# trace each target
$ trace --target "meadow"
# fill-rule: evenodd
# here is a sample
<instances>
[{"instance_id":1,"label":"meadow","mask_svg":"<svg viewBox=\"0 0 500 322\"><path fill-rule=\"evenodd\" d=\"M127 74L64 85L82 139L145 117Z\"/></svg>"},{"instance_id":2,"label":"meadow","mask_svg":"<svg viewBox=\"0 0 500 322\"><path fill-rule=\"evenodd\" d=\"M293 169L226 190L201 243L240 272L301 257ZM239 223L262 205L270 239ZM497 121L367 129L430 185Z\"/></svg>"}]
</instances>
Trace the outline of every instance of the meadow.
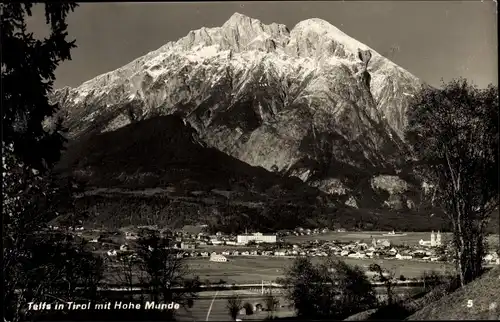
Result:
<instances>
[{"instance_id":1,"label":"meadow","mask_svg":"<svg viewBox=\"0 0 500 322\"><path fill-rule=\"evenodd\" d=\"M228 262L223 263L211 262L206 258L198 258L188 259L187 262L192 275L199 276L202 281L208 280L212 282L217 282L222 280L230 284L260 283L263 281L270 282L284 276L285 271L293 262L293 258L285 257L250 256L246 257L241 256L235 257L228 256ZM358 259L342 257L340 259L351 265L358 265L366 270L371 263L376 263L389 270L393 271L398 278L401 274L408 278L415 278L420 276L425 271L435 270L443 273L452 269L452 265L447 263L429 262L408 261L377 259ZM312 257L313 262L317 262L323 259L318 257Z\"/></svg>"}]
</instances>

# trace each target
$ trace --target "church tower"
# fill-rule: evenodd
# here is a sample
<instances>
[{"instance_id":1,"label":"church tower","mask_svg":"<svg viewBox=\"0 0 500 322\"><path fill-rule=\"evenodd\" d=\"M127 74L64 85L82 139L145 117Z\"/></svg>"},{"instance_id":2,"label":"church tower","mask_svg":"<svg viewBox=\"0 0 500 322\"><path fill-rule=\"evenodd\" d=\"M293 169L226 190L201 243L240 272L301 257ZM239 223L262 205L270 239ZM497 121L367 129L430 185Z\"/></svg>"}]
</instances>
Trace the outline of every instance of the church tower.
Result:
<instances>
[{"instance_id":1,"label":"church tower","mask_svg":"<svg viewBox=\"0 0 500 322\"><path fill-rule=\"evenodd\" d=\"M431 247L435 247L436 245L436 237L434 231L432 231L431 233L431 237L430 244L431 242Z\"/></svg>"}]
</instances>

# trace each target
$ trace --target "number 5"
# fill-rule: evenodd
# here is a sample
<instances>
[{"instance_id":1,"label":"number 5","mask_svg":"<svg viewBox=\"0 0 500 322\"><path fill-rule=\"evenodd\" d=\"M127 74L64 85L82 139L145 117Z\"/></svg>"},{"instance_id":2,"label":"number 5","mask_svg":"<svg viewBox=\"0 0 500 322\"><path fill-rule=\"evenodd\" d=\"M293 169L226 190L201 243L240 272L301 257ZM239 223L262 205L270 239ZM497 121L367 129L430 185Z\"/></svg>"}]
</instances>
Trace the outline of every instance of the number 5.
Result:
<instances>
[{"instance_id":1,"label":"number 5","mask_svg":"<svg viewBox=\"0 0 500 322\"><path fill-rule=\"evenodd\" d=\"M467 305L467 307L471 308L472 306L473 308L473 300L468 300Z\"/></svg>"}]
</instances>

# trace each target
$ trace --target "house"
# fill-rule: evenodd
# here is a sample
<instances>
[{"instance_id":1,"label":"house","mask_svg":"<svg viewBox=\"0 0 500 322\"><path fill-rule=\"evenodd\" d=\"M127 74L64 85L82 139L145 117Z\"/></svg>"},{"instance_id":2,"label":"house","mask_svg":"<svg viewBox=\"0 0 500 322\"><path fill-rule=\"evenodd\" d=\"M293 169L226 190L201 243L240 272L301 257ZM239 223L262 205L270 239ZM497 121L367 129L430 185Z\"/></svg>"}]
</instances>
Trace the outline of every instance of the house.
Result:
<instances>
[{"instance_id":1,"label":"house","mask_svg":"<svg viewBox=\"0 0 500 322\"><path fill-rule=\"evenodd\" d=\"M340 255L343 256L348 256L349 255L349 251L348 250L345 250L341 251Z\"/></svg>"},{"instance_id":2,"label":"house","mask_svg":"<svg viewBox=\"0 0 500 322\"><path fill-rule=\"evenodd\" d=\"M98 243L98 239L96 238L92 239L91 238L90 243Z\"/></svg>"},{"instance_id":3,"label":"house","mask_svg":"<svg viewBox=\"0 0 500 322\"><path fill-rule=\"evenodd\" d=\"M364 258L366 257L365 254L357 252L355 253L349 254L348 257L353 258Z\"/></svg>"},{"instance_id":4,"label":"house","mask_svg":"<svg viewBox=\"0 0 500 322\"><path fill-rule=\"evenodd\" d=\"M193 243L187 242L181 242L180 246L182 246L179 248L184 249L195 249L196 247L197 246Z\"/></svg>"},{"instance_id":5,"label":"house","mask_svg":"<svg viewBox=\"0 0 500 322\"><path fill-rule=\"evenodd\" d=\"M381 247L390 247L391 245L391 244L387 239L383 239L381 240L377 240L377 245Z\"/></svg>"},{"instance_id":6,"label":"house","mask_svg":"<svg viewBox=\"0 0 500 322\"><path fill-rule=\"evenodd\" d=\"M212 254L209 259L209 261L218 262L227 262L227 258L226 257L222 255Z\"/></svg>"},{"instance_id":7,"label":"house","mask_svg":"<svg viewBox=\"0 0 500 322\"><path fill-rule=\"evenodd\" d=\"M431 245L431 241L424 241L422 238L419 242L419 245L426 247L430 247Z\"/></svg>"},{"instance_id":8,"label":"house","mask_svg":"<svg viewBox=\"0 0 500 322\"><path fill-rule=\"evenodd\" d=\"M408 255L402 255L398 253L395 257L397 258L395 259L405 260L412 259L412 256Z\"/></svg>"},{"instance_id":9,"label":"house","mask_svg":"<svg viewBox=\"0 0 500 322\"><path fill-rule=\"evenodd\" d=\"M232 254L234 256L239 256L240 252L239 254L239 251L233 251Z\"/></svg>"},{"instance_id":10,"label":"house","mask_svg":"<svg viewBox=\"0 0 500 322\"><path fill-rule=\"evenodd\" d=\"M248 234L238 235L237 238L237 243L242 245L246 245L250 242L263 243L276 243L277 241L277 236L275 235L264 235L261 233L255 233L253 234Z\"/></svg>"},{"instance_id":11,"label":"house","mask_svg":"<svg viewBox=\"0 0 500 322\"><path fill-rule=\"evenodd\" d=\"M250 254L250 252L248 251L244 251L240 254L243 256L249 256Z\"/></svg>"},{"instance_id":12,"label":"house","mask_svg":"<svg viewBox=\"0 0 500 322\"><path fill-rule=\"evenodd\" d=\"M120 246L120 251L128 251L129 249L128 245L124 244Z\"/></svg>"},{"instance_id":13,"label":"house","mask_svg":"<svg viewBox=\"0 0 500 322\"><path fill-rule=\"evenodd\" d=\"M222 255L227 256L231 255L230 254L230 252L228 251L224 251L223 250Z\"/></svg>"},{"instance_id":14,"label":"house","mask_svg":"<svg viewBox=\"0 0 500 322\"><path fill-rule=\"evenodd\" d=\"M115 250L109 250L107 253L108 256L117 256L117 251Z\"/></svg>"}]
</instances>

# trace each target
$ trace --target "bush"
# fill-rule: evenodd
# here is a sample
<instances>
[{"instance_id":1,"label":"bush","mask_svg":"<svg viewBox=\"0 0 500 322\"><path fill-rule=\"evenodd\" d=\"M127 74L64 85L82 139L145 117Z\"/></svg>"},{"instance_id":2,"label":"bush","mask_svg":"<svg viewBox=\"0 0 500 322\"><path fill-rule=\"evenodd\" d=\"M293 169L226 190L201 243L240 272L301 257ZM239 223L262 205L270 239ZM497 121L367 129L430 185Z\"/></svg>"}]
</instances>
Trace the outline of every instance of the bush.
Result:
<instances>
[{"instance_id":1,"label":"bush","mask_svg":"<svg viewBox=\"0 0 500 322\"><path fill-rule=\"evenodd\" d=\"M245 310L246 315L252 315L254 313L254 309L252 304L248 302L246 302L243 306L243 307Z\"/></svg>"},{"instance_id":2,"label":"bush","mask_svg":"<svg viewBox=\"0 0 500 322\"><path fill-rule=\"evenodd\" d=\"M297 258L291 268L286 271L285 278L279 280L285 287L286 296L295 307L298 317L302 319L343 319L356 313L371 309L377 305L377 300L372 286L362 270L356 266L352 267L341 261L335 261L328 258L318 265L313 265L310 258Z\"/></svg>"}]
</instances>

